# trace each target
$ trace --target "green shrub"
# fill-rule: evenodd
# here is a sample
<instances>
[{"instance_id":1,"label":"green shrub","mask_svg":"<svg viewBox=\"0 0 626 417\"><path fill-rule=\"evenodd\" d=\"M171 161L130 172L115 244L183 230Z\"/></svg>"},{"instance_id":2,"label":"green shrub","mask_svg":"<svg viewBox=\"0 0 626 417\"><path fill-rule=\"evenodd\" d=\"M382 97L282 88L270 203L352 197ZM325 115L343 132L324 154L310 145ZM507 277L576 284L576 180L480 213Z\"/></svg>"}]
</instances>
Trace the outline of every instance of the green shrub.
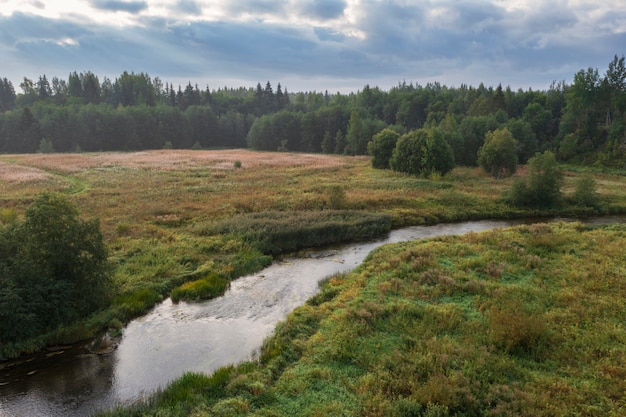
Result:
<instances>
[{"instance_id":1,"label":"green shrub","mask_svg":"<svg viewBox=\"0 0 626 417\"><path fill-rule=\"evenodd\" d=\"M525 311L520 303L516 302L509 302L507 305L499 307L493 307L488 314L489 322L489 340L497 347L501 349L506 353L522 355L529 354L537 354L542 344L547 340L547 331L544 319L539 315L530 313Z\"/></svg>"},{"instance_id":2,"label":"green shrub","mask_svg":"<svg viewBox=\"0 0 626 417\"><path fill-rule=\"evenodd\" d=\"M598 208L600 202L600 198L596 190L596 182L591 175L586 174L577 180L575 184L575 189L574 194L572 198L575 204L581 206Z\"/></svg>"},{"instance_id":3,"label":"green shrub","mask_svg":"<svg viewBox=\"0 0 626 417\"><path fill-rule=\"evenodd\" d=\"M118 311L120 316L119 319L125 321L144 313L162 299L161 295L153 289L149 288L140 289L122 294L115 298L113 305Z\"/></svg>"},{"instance_id":4,"label":"green shrub","mask_svg":"<svg viewBox=\"0 0 626 417\"><path fill-rule=\"evenodd\" d=\"M131 225L125 222L121 222L117 224L115 228L116 232L119 236L125 236L129 234L131 229Z\"/></svg>"},{"instance_id":5,"label":"green shrub","mask_svg":"<svg viewBox=\"0 0 626 417\"><path fill-rule=\"evenodd\" d=\"M390 160L397 142L400 134L393 130L387 128L373 136L372 140L368 143L367 147L369 155L372 157L371 162L373 168L382 169L386 169L390 168Z\"/></svg>"},{"instance_id":6,"label":"green shrub","mask_svg":"<svg viewBox=\"0 0 626 417\"><path fill-rule=\"evenodd\" d=\"M40 142L38 149L38 153L54 153L55 151L52 141L48 139L43 138Z\"/></svg>"},{"instance_id":7,"label":"green shrub","mask_svg":"<svg viewBox=\"0 0 626 417\"><path fill-rule=\"evenodd\" d=\"M521 206L547 208L556 206L561 201L561 188L563 184L563 173L557 162L554 153L547 151L542 154L537 154L529 160L528 166L530 171L528 177L525 182L519 180L514 183L510 191L509 197L509 201L516 206Z\"/></svg>"},{"instance_id":8,"label":"green shrub","mask_svg":"<svg viewBox=\"0 0 626 417\"><path fill-rule=\"evenodd\" d=\"M329 188L328 195L329 205L331 209L335 210L339 210L345 208L347 204L347 201L345 191L340 185L335 185Z\"/></svg>"},{"instance_id":9,"label":"green shrub","mask_svg":"<svg viewBox=\"0 0 626 417\"><path fill-rule=\"evenodd\" d=\"M0 223L5 224L11 224L16 222L18 217L17 213L14 209L6 208L1 208L0 211Z\"/></svg>"},{"instance_id":10,"label":"green shrub","mask_svg":"<svg viewBox=\"0 0 626 417\"><path fill-rule=\"evenodd\" d=\"M402 172L414 175L430 175L434 173L438 173L444 175L453 169L455 164L453 150L445 140L440 130L435 128L428 129L419 129L408 133L402 136L398 139L389 162L391 168L395 171Z\"/></svg>"}]
</instances>

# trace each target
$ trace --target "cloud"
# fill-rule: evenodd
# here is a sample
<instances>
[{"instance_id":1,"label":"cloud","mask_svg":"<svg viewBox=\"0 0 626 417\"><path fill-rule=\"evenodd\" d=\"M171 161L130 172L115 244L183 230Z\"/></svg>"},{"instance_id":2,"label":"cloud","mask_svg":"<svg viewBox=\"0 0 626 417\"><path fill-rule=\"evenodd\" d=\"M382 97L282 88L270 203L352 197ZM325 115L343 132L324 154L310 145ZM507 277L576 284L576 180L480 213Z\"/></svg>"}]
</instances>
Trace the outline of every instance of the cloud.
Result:
<instances>
[{"instance_id":1,"label":"cloud","mask_svg":"<svg viewBox=\"0 0 626 417\"><path fill-rule=\"evenodd\" d=\"M176 3L175 10L178 12L182 12L189 15L201 15L202 11L201 5L197 2L192 0L181 0Z\"/></svg>"},{"instance_id":2,"label":"cloud","mask_svg":"<svg viewBox=\"0 0 626 417\"><path fill-rule=\"evenodd\" d=\"M402 80L422 82L432 80L448 85L477 84L546 88L552 80L571 80L577 70L591 66L603 68L615 54L621 54L626 43L626 5L624 0L607 1L597 4L583 0L546 2L485 0L375 1L330 0L310 1L242 0L238 1L194 0L124 1L88 0L100 10L130 12L115 21L124 23L113 27L107 14L64 12L55 17L16 12L0 17L0 50L4 59L1 69L12 74L0 74L15 80L45 72L50 76L88 70L101 75L116 76L125 71L146 72L163 80L186 79L203 84L205 79L211 79L211 85L225 85L221 80L243 80L254 86L256 82L292 80L288 90L308 89L307 80L322 89L337 86L352 88L370 84L387 88Z\"/></svg>"},{"instance_id":3,"label":"cloud","mask_svg":"<svg viewBox=\"0 0 626 417\"><path fill-rule=\"evenodd\" d=\"M223 5L225 14L225 20L229 20L238 18L242 16L252 16L260 20L270 17L277 18L284 16L286 13L286 8L288 5L286 1L266 0L240 0L238 1L229 2L225 5Z\"/></svg>"},{"instance_id":4,"label":"cloud","mask_svg":"<svg viewBox=\"0 0 626 417\"><path fill-rule=\"evenodd\" d=\"M343 0L314 0L303 4L299 2L303 14L311 16L315 19L326 20L330 20L338 18L343 15L344 11L348 4Z\"/></svg>"},{"instance_id":5,"label":"cloud","mask_svg":"<svg viewBox=\"0 0 626 417\"><path fill-rule=\"evenodd\" d=\"M115 0L91 0L90 3L94 8L107 11L116 12L120 11L129 13L136 14L148 8L148 3L145 1L137 1Z\"/></svg>"},{"instance_id":6,"label":"cloud","mask_svg":"<svg viewBox=\"0 0 626 417\"><path fill-rule=\"evenodd\" d=\"M339 42L344 41L346 37L344 34L337 32L332 29L321 27L315 27L313 30L317 37L321 41L332 41Z\"/></svg>"}]
</instances>

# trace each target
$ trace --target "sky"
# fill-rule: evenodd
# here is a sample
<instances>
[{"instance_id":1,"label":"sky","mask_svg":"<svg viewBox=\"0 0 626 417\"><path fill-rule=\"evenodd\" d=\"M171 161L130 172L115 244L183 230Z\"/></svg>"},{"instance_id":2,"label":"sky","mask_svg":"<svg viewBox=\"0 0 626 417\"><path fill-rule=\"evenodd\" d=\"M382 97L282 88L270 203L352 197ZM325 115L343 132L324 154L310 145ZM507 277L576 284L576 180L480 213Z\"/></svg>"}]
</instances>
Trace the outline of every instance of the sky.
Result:
<instances>
[{"instance_id":1,"label":"sky","mask_svg":"<svg viewBox=\"0 0 626 417\"><path fill-rule=\"evenodd\" d=\"M597 68L602 75L613 57L626 54L626 0L0 0L0 77L11 80L17 92L24 76L36 81L42 74L67 80L69 73L91 71L101 79L107 77L113 80L125 71L148 74L175 85L198 84L200 88L251 87L270 81L274 87L279 83L290 92L308 91L355 92L367 85L387 90L403 82L424 84L435 81L451 87L480 85L545 90L554 81L572 82L575 73L582 69Z\"/></svg>"}]
</instances>

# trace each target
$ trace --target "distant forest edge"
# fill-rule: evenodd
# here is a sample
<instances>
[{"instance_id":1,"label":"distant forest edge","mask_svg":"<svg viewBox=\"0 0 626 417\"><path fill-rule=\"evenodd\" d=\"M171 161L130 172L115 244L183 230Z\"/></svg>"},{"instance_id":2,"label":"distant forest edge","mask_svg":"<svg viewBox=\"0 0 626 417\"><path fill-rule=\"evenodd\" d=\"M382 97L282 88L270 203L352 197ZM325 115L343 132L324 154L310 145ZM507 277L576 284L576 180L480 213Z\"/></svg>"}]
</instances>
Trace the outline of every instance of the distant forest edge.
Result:
<instances>
[{"instance_id":1,"label":"distant forest edge","mask_svg":"<svg viewBox=\"0 0 626 417\"><path fill-rule=\"evenodd\" d=\"M522 164L537 152L552 150L561 161L624 168L626 163L626 68L624 56L615 55L604 74L593 68L577 71L571 84L556 81L545 91L486 87L481 83L477 88L470 86L449 87L430 82L424 86L403 82L387 91L367 85L360 91L350 94L311 92L290 93L279 84L274 90L269 80L265 86L211 89L189 84L183 89L143 73L124 73L114 80L100 78L91 72L70 74L67 81L42 75L36 82L25 77L17 94L11 81L0 77L0 153L124 151L170 148L202 149L232 147L276 151L320 152L353 155L368 154L367 145L375 134L387 128L403 133L426 127L438 129L452 148L456 165L477 165L477 151L483 144L487 133L506 127L518 142L518 159Z\"/></svg>"}]
</instances>

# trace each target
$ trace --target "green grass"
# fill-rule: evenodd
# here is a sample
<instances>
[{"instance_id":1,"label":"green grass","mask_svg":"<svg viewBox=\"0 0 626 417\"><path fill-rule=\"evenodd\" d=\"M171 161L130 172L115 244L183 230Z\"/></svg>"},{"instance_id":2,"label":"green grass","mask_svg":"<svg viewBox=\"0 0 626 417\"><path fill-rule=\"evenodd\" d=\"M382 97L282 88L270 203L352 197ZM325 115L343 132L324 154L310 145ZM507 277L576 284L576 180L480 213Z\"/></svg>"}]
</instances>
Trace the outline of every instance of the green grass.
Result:
<instances>
[{"instance_id":1,"label":"green grass","mask_svg":"<svg viewBox=\"0 0 626 417\"><path fill-rule=\"evenodd\" d=\"M317 296L291 314L264 343L258 361L229 368L227 382L217 390L206 388L206 394L184 401L184 414L171 408L140 406L141 413L120 415L244 415L248 416L327 415L366 416L568 416L572 415L621 416L626 406L626 337L624 305L626 298L626 278L625 225L591 228L578 224L558 224L528 226L379 247L356 271L328 279ZM160 393L153 404L159 404Z\"/></svg>"},{"instance_id":2,"label":"green grass","mask_svg":"<svg viewBox=\"0 0 626 417\"><path fill-rule=\"evenodd\" d=\"M229 281L214 274L198 280L188 282L179 287L175 288L171 293L172 301L176 303L182 300L194 300L209 299L223 294L227 287L228 287Z\"/></svg>"},{"instance_id":3,"label":"green grass","mask_svg":"<svg viewBox=\"0 0 626 417\"><path fill-rule=\"evenodd\" d=\"M296 251L301 249L331 245L337 243L370 239L388 233L391 227L391 216L364 212L340 210L324 210L319 211L279 212L270 211L258 213L240 214L230 217L215 224L200 229L199 234L210 235L221 234L237 236L267 254L282 254Z\"/></svg>"},{"instance_id":4,"label":"green grass","mask_svg":"<svg viewBox=\"0 0 626 417\"><path fill-rule=\"evenodd\" d=\"M581 226L536 226L388 246L377 251L355 272L330 278L317 295L280 324L261 350L258 362L222 369L212 376L188 375L144 404L116 415L260 415L503 415L620 415L625 408L624 291L623 225L590 231ZM11 163L10 178L0 180L0 222L14 221L42 190L66 192L86 218L98 217L115 267L116 298L110 308L74 325L17 346L2 346L6 357L42 348L46 344L77 340L109 327L119 333L119 324L141 314L174 291L193 299L217 294L204 278L215 275L227 281L267 266L275 255L305 247L371 237L395 227L470 219L626 213L624 171L589 170L566 166L563 204L547 211L512 208L503 198L515 179L526 175L522 166L513 178L495 180L476 168L458 167L444 177L427 179L371 168L369 158L237 151L169 151L119 154L80 154L0 155L0 161ZM573 202L577 181L590 173L596 183L600 205L586 208Z\"/></svg>"}]
</instances>

